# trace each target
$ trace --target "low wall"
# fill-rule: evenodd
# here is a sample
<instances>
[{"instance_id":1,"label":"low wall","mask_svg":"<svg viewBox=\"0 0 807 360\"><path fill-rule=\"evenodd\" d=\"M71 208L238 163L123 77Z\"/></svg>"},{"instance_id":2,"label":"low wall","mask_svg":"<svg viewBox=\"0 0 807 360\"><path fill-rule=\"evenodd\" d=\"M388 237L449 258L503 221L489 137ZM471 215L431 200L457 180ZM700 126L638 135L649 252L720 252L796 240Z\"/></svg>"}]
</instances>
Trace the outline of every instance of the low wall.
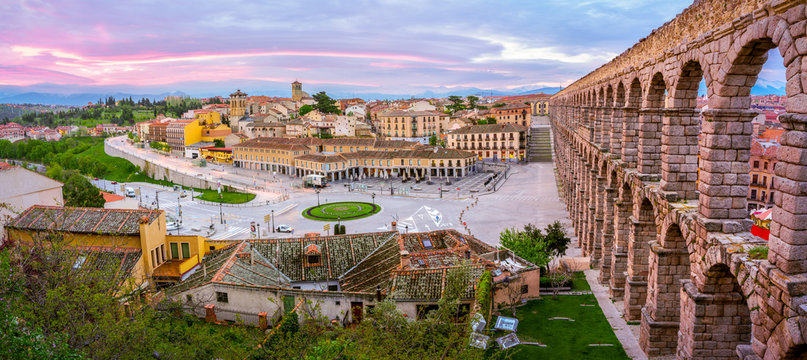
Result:
<instances>
[{"instance_id":1,"label":"low wall","mask_svg":"<svg viewBox=\"0 0 807 360\"><path fill-rule=\"evenodd\" d=\"M199 177L187 175L158 164L143 159L123 151L110 145L105 142L105 153L111 156L123 158L129 161L140 168L148 176L158 180L167 180L180 185L198 188L209 189L215 189L217 185L216 182L210 181Z\"/></svg>"}]
</instances>

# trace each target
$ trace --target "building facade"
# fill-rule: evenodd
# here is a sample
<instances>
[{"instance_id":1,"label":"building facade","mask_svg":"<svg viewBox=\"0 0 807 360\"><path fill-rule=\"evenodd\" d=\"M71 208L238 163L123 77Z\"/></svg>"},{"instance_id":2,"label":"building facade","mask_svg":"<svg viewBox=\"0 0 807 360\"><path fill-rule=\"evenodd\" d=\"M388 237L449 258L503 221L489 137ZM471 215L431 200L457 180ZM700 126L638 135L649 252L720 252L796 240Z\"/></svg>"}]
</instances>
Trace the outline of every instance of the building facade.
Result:
<instances>
[{"instance_id":1,"label":"building facade","mask_svg":"<svg viewBox=\"0 0 807 360\"><path fill-rule=\"evenodd\" d=\"M503 124L490 124L466 126L451 132L447 136L447 147L472 152L481 160L504 161L521 161L525 159L526 153L527 137L529 128L511 123Z\"/></svg>"},{"instance_id":2,"label":"building facade","mask_svg":"<svg viewBox=\"0 0 807 360\"><path fill-rule=\"evenodd\" d=\"M508 123L521 125L524 126L530 126L531 118L531 110L530 106L521 102L514 102L501 107L495 107L490 109L490 116L496 119L497 124L504 124Z\"/></svg>"},{"instance_id":3,"label":"building facade","mask_svg":"<svg viewBox=\"0 0 807 360\"><path fill-rule=\"evenodd\" d=\"M407 111L393 110L378 114L379 123L381 127L379 132L385 136L398 139L410 139L422 142L432 136L437 136L443 134L451 117L447 114L434 111Z\"/></svg>"}]
</instances>

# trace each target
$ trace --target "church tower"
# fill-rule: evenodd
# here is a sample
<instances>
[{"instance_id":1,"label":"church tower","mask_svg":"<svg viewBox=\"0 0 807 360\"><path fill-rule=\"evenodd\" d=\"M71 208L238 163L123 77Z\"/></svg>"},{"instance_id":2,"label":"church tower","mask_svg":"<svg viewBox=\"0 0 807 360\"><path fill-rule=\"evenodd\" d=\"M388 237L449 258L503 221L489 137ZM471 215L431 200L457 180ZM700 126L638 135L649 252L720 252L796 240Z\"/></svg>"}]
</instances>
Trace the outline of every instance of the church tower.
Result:
<instances>
[{"instance_id":1,"label":"church tower","mask_svg":"<svg viewBox=\"0 0 807 360\"><path fill-rule=\"evenodd\" d=\"M297 102L301 101L301 100L303 96L302 85L303 84L298 81L295 80L292 84L292 101Z\"/></svg>"},{"instance_id":2,"label":"church tower","mask_svg":"<svg viewBox=\"0 0 807 360\"><path fill-rule=\"evenodd\" d=\"M238 89L238 90L230 95L230 107L229 112L230 126L233 132L239 132L238 124L240 119L245 116L246 112L246 108L247 94Z\"/></svg>"}]
</instances>

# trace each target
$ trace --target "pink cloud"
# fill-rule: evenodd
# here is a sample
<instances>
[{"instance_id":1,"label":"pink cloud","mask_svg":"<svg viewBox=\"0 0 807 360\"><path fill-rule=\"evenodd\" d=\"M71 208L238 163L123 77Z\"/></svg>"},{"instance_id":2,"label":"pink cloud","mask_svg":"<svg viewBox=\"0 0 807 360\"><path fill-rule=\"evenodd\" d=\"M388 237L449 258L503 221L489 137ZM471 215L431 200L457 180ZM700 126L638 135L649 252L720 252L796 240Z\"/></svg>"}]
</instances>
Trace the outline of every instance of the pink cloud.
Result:
<instances>
[{"instance_id":1,"label":"pink cloud","mask_svg":"<svg viewBox=\"0 0 807 360\"><path fill-rule=\"evenodd\" d=\"M43 69L20 65L4 66L0 65L0 84L7 85L24 86L36 84L45 82L57 84L89 84L94 82L91 79L62 72Z\"/></svg>"},{"instance_id":2,"label":"pink cloud","mask_svg":"<svg viewBox=\"0 0 807 360\"><path fill-rule=\"evenodd\" d=\"M386 68L409 68L414 66L396 63L386 62L374 62L369 64L370 66Z\"/></svg>"}]
</instances>

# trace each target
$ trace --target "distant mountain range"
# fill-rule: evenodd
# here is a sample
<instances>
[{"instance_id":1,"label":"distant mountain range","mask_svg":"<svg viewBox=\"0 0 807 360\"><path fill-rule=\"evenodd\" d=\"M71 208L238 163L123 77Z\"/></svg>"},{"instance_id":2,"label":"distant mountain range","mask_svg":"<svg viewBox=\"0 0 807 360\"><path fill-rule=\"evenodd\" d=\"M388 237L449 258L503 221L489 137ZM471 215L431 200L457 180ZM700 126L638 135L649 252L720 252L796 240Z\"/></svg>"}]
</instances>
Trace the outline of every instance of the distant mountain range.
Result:
<instances>
[{"instance_id":1,"label":"distant mountain range","mask_svg":"<svg viewBox=\"0 0 807 360\"><path fill-rule=\"evenodd\" d=\"M97 89L86 87L78 88L76 93L71 93L65 87L56 85L46 85L29 87L0 86L0 103L17 104L36 104L81 106L112 96L119 99L132 97L135 102L143 98L160 100L167 96L191 96L196 97L227 96L228 92L218 94L208 90L201 90L197 93L181 91L137 94L111 90L107 93L102 89ZM324 90L333 98L348 98L359 97L366 100L379 99L440 98L452 95L465 96L473 95L478 97L493 96L520 95L539 93L553 94L559 91L559 87L527 88L519 88L508 90L489 90L470 87L466 88L438 88L413 94L397 94L374 92L360 92L353 89L342 87L332 88L314 88L311 93ZM772 81L760 78L757 83L752 89L751 95L785 95L785 83L781 81ZM271 96L290 96L290 90L279 88L265 88L257 84L245 84L244 90L250 94L257 94ZM192 84L183 84L183 88L198 89ZM700 93L705 94L705 89L701 89Z\"/></svg>"}]
</instances>

